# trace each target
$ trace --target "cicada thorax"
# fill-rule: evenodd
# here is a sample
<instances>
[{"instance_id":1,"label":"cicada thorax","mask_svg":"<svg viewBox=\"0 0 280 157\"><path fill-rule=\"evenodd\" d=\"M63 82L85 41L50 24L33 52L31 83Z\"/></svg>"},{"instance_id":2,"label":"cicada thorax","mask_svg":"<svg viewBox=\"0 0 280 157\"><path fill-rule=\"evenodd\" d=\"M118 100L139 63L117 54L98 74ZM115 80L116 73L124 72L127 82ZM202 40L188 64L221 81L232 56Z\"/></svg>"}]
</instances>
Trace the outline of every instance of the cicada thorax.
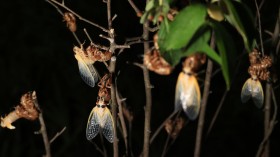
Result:
<instances>
[{"instance_id":1,"label":"cicada thorax","mask_svg":"<svg viewBox=\"0 0 280 157\"><path fill-rule=\"evenodd\" d=\"M259 108L261 108L263 104L264 98L263 89L261 84L260 81L261 80L267 81L269 78L270 74L269 69L272 65L272 61L270 57L269 56L265 56L261 57L259 52L255 49L249 55L250 67L249 65L248 72L251 76L251 78L247 79L242 88L241 95L241 100L244 104L245 103L251 98L256 106Z\"/></svg>"},{"instance_id":2,"label":"cicada thorax","mask_svg":"<svg viewBox=\"0 0 280 157\"><path fill-rule=\"evenodd\" d=\"M199 113L200 108L201 96L200 89L195 75L200 66L205 63L207 57L201 54L195 54L191 56L190 56L184 60L183 64L183 68L178 77L175 94L175 111L176 111L182 108L185 113L188 117L188 118L192 120L196 119Z\"/></svg>"}]
</instances>

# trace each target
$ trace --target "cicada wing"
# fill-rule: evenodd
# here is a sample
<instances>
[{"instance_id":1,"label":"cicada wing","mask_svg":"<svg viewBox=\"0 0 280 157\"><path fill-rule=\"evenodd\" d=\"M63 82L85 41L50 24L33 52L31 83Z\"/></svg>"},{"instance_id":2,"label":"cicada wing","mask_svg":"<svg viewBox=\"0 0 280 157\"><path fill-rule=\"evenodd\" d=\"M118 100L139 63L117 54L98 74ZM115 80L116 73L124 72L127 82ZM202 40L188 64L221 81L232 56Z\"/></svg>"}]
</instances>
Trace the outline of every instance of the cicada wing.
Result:
<instances>
[{"instance_id":1,"label":"cicada wing","mask_svg":"<svg viewBox=\"0 0 280 157\"><path fill-rule=\"evenodd\" d=\"M86 136L87 140L91 140L99 133L100 127L100 120L98 116L97 109L95 106L92 110L88 119L86 131Z\"/></svg>"},{"instance_id":2,"label":"cicada wing","mask_svg":"<svg viewBox=\"0 0 280 157\"><path fill-rule=\"evenodd\" d=\"M182 109L182 102L181 95L185 93L183 93L184 91L184 86L183 86L185 79L187 79L182 72L181 72L178 77L176 85L175 94L175 111L180 111L178 110Z\"/></svg>"},{"instance_id":3,"label":"cicada wing","mask_svg":"<svg viewBox=\"0 0 280 157\"><path fill-rule=\"evenodd\" d=\"M104 126L102 127L102 131L105 138L111 143L113 143L114 139L114 125L112 116L108 108L106 108L104 112L103 118L104 122Z\"/></svg>"},{"instance_id":4,"label":"cicada wing","mask_svg":"<svg viewBox=\"0 0 280 157\"><path fill-rule=\"evenodd\" d=\"M187 116L192 120L195 120L197 117L199 113L200 107L201 97L200 93L200 89L198 85L198 83L195 77L192 75L185 74L181 72L179 75L176 87L175 105L175 109L176 108L182 107Z\"/></svg>"},{"instance_id":5,"label":"cicada wing","mask_svg":"<svg viewBox=\"0 0 280 157\"><path fill-rule=\"evenodd\" d=\"M256 107L261 108L263 106L264 96L262 87L261 83L257 80L252 80L254 79L249 78L245 83L243 86L241 93L241 99L242 103L243 103L247 102L252 96L252 99Z\"/></svg>"},{"instance_id":6,"label":"cicada wing","mask_svg":"<svg viewBox=\"0 0 280 157\"><path fill-rule=\"evenodd\" d=\"M242 88L241 95L241 99L242 103L246 103L251 97L252 95L251 91L253 90L251 88L252 80L250 77L244 84Z\"/></svg>"},{"instance_id":7,"label":"cicada wing","mask_svg":"<svg viewBox=\"0 0 280 157\"><path fill-rule=\"evenodd\" d=\"M252 97L253 101L256 106L256 107L261 108L263 106L264 98L263 89L261 84L260 81L256 80L258 81L253 81L252 93Z\"/></svg>"},{"instance_id":8,"label":"cicada wing","mask_svg":"<svg viewBox=\"0 0 280 157\"><path fill-rule=\"evenodd\" d=\"M81 60L78 60L78 64L80 75L84 82L89 85L89 86L94 87L96 82L98 81L98 74L96 70L92 64L87 64Z\"/></svg>"}]
</instances>

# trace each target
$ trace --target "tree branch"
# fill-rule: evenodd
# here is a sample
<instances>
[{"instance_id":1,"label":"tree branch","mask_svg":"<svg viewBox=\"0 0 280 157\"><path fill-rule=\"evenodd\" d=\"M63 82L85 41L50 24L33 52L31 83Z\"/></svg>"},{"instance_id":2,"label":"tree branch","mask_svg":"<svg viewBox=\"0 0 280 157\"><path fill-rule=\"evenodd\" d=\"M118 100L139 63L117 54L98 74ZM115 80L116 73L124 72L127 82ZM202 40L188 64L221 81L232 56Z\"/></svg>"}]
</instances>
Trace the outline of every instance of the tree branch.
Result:
<instances>
[{"instance_id":1,"label":"tree branch","mask_svg":"<svg viewBox=\"0 0 280 157\"><path fill-rule=\"evenodd\" d=\"M204 86L203 95L200 112L199 117L197 132L196 139L195 149L194 153L194 157L200 157L201 144L204 122L205 115L207 102L208 100L210 85L212 69L213 69L213 63L209 58L208 61L207 65L205 81ZM213 48L214 48L215 42L214 34L212 34L210 46Z\"/></svg>"}]
</instances>

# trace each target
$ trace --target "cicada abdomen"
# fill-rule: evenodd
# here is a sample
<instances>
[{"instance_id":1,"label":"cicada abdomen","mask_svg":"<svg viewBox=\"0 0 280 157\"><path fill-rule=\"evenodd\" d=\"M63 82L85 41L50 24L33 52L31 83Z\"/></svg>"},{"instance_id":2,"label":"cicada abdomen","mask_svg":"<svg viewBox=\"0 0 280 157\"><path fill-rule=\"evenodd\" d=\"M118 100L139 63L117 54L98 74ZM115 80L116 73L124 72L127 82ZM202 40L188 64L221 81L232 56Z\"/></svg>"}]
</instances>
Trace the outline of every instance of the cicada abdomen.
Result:
<instances>
[{"instance_id":1,"label":"cicada abdomen","mask_svg":"<svg viewBox=\"0 0 280 157\"><path fill-rule=\"evenodd\" d=\"M200 110L201 96L200 89L194 72L203 64L204 64L206 59L205 55L197 54L187 57L183 64L183 70L179 75L177 81L175 95L175 111L177 111L182 108L185 113L189 118L189 119L194 120L196 119L198 115Z\"/></svg>"},{"instance_id":2,"label":"cicada abdomen","mask_svg":"<svg viewBox=\"0 0 280 157\"><path fill-rule=\"evenodd\" d=\"M80 48L76 46L73 48L74 54L75 52L75 57L78 62L78 66L81 78L82 78L85 83L92 87L94 87L96 82L98 81L98 75L97 71L94 67L93 64L95 61L89 58L85 51L84 52L82 45L81 48Z\"/></svg>"},{"instance_id":3,"label":"cicada abdomen","mask_svg":"<svg viewBox=\"0 0 280 157\"><path fill-rule=\"evenodd\" d=\"M270 72L269 74L268 68L272 66L272 61L270 57L266 56L260 57L260 53L255 49L249 55L250 64L251 64L249 68L248 67L248 71L251 76L251 78L247 79L242 88L241 95L241 99L242 103L246 103L251 97L256 107L260 108L263 106L264 98L263 89L260 80L268 80L269 76Z\"/></svg>"},{"instance_id":4,"label":"cicada abdomen","mask_svg":"<svg viewBox=\"0 0 280 157\"><path fill-rule=\"evenodd\" d=\"M107 140L111 143L113 143L114 139L114 125L111 113L110 111L105 104L103 99L99 99L97 102L96 106L93 108L88 119L88 121L86 131L86 137L88 140L92 140L99 132L103 132L102 133Z\"/></svg>"}]
</instances>

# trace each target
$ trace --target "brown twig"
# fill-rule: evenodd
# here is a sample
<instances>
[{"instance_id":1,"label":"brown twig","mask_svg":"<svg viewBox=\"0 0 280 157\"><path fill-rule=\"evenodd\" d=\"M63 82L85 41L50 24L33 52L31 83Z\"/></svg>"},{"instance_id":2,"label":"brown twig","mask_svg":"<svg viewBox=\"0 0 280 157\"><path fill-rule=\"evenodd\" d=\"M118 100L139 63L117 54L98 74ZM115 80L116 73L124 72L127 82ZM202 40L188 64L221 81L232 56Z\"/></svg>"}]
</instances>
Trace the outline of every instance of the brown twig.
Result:
<instances>
[{"instance_id":1,"label":"brown twig","mask_svg":"<svg viewBox=\"0 0 280 157\"><path fill-rule=\"evenodd\" d=\"M195 149L194 153L194 157L200 157L201 144L202 138L202 134L203 130L204 122L205 115L207 102L208 100L210 85L212 69L213 69L213 63L209 58L208 60L206 72L205 82L204 85L203 95L200 112L199 116L197 132L196 139ZM214 34L212 34L210 46L213 48L214 48L215 43Z\"/></svg>"},{"instance_id":2,"label":"brown twig","mask_svg":"<svg viewBox=\"0 0 280 157\"><path fill-rule=\"evenodd\" d=\"M66 127L64 127L61 131L56 134L49 142L50 142L51 145L53 141L54 142L66 129Z\"/></svg>"},{"instance_id":3,"label":"brown twig","mask_svg":"<svg viewBox=\"0 0 280 157\"><path fill-rule=\"evenodd\" d=\"M144 131L144 135L143 152L143 157L148 157L149 155L150 137L151 130L150 123L151 119L152 101L151 90L151 86L149 78L149 72L147 68L145 67L144 66L143 71L144 81L146 98L145 113ZM149 27L149 23L147 22L145 22L143 26L143 38L144 40L148 40L149 38L149 32L147 28ZM147 53L149 50L149 43L144 42L144 53Z\"/></svg>"},{"instance_id":4,"label":"brown twig","mask_svg":"<svg viewBox=\"0 0 280 157\"><path fill-rule=\"evenodd\" d=\"M94 26L101 29L103 31L109 33L109 30L108 30L103 27L99 25L84 18L72 10L66 6L65 7L64 3L60 3L55 0L46 0L47 2L56 4L57 5L61 7L70 12L76 16L81 20Z\"/></svg>"},{"instance_id":5,"label":"brown twig","mask_svg":"<svg viewBox=\"0 0 280 157\"><path fill-rule=\"evenodd\" d=\"M51 157L50 141L49 141L48 137L45 123L43 117L42 110L41 110L39 105L37 99L35 99L34 102L35 105L40 112L39 115L39 120L41 128L40 127L39 133L41 133L43 138L45 148L46 154L43 156L47 157Z\"/></svg>"},{"instance_id":6,"label":"brown twig","mask_svg":"<svg viewBox=\"0 0 280 157\"><path fill-rule=\"evenodd\" d=\"M269 123L269 127L266 134L265 135L265 136L260 144L257 152L256 157L260 157L262 154L265 148L264 148L267 143L269 140L271 134L277 122L276 119L278 110L278 106L275 95L274 91L271 87L270 90L271 93L274 106L274 112L272 117Z\"/></svg>"},{"instance_id":7,"label":"brown twig","mask_svg":"<svg viewBox=\"0 0 280 157\"><path fill-rule=\"evenodd\" d=\"M228 93L228 90L226 90L223 95L221 100L220 101L219 105L212 119L208 129L207 132L206 136L208 136L213 127L216 120L223 104L224 104L225 99Z\"/></svg>"},{"instance_id":8,"label":"brown twig","mask_svg":"<svg viewBox=\"0 0 280 157\"><path fill-rule=\"evenodd\" d=\"M125 99L122 98L118 90L116 92L116 96L118 104L119 110L119 114L118 114L121 124L123 135L124 140L126 149L126 155L128 155L128 141L127 136L128 138L127 131L127 130L123 114L123 110L122 105L125 100Z\"/></svg>"},{"instance_id":9,"label":"brown twig","mask_svg":"<svg viewBox=\"0 0 280 157\"><path fill-rule=\"evenodd\" d=\"M115 74L116 62L116 58L114 55L111 59L109 69L110 72L112 77L111 94L111 101L112 101L111 105L112 105L111 109L112 113L113 121L115 127L114 128L114 136L115 138L113 144L114 153L114 157L118 157L118 145L117 128L117 106L116 93Z\"/></svg>"},{"instance_id":10,"label":"brown twig","mask_svg":"<svg viewBox=\"0 0 280 157\"><path fill-rule=\"evenodd\" d=\"M257 18L259 29L258 27L260 42L261 50L263 57L264 55L264 51L262 37L261 22L260 16L260 12L259 7L256 0L255 0L256 10L257 10L256 13L257 13L257 17L255 18Z\"/></svg>"},{"instance_id":11,"label":"brown twig","mask_svg":"<svg viewBox=\"0 0 280 157\"><path fill-rule=\"evenodd\" d=\"M142 13L134 3L132 0L128 0L129 3L134 10L138 17L141 17L142 15Z\"/></svg>"},{"instance_id":12,"label":"brown twig","mask_svg":"<svg viewBox=\"0 0 280 157\"><path fill-rule=\"evenodd\" d=\"M175 114L177 114L178 111L175 111L171 113L161 124L153 134L150 139L150 144L152 144L152 143L162 129L165 125L168 120L172 118Z\"/></svg>"}]
</instances>

